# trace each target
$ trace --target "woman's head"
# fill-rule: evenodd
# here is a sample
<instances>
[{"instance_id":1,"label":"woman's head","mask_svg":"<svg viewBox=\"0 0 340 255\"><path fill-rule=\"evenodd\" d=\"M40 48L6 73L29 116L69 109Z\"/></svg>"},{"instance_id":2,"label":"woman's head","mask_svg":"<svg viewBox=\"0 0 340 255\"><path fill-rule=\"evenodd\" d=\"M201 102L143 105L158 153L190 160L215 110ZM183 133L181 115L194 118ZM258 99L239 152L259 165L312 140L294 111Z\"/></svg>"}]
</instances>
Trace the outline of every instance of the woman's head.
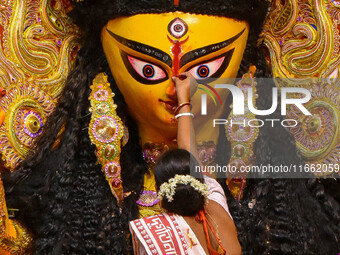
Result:
<instances>
[{"instance_id":1,"label":"woman's head","mask_svg":"<svg viewBox=\"0 0 340 255\"><path fill-rule=\"evenodd\" d=\"M194 157L187 151L182 149L174 149L164 153L158 160L154 170L157 191L159 191L162 184L167 183L178 175L182 177L190 175L190 166L194 167L198 165L198 163ZM165 195L161 202L162 208L170 212L185 216L193 216L203 208L205 202L205 198L203 194L193 187L192 183L188 184L177 184L175 190L173 197L172 195L173 200L171 202ZM202 174L200 172L200 178L196 178L200 183L204 183ZM178 181L178 183L183 183L183 181Z\"/></svg>"}]
</instances>

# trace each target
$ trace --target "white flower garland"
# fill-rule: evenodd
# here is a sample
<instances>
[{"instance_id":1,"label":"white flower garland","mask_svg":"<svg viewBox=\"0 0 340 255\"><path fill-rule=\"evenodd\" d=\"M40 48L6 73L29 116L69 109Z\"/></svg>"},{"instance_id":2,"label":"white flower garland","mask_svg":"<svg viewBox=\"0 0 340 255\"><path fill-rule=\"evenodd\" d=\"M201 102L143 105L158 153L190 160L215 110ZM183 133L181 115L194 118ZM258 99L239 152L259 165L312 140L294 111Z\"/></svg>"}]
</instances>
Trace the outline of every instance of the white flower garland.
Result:
<instances>
[{"instance_id":1,"label":"white flower garland","mask_svg":"<svg viewBox=\"0 0 340 255\"><path fill-rule=\"evenodd\" d=\"M173 196L175 195L175 191L177 184L185 184L183 185L189 184L196 190L201 193L204 197L206 199L209 194L208 187L207 185L202 183L190 175L175 175L175 177L170 179L169 180L169 181L162 184L158 192L158 196L159 200L162 200L165 196L169 202L173 202Z\"/></svg>"}]
</instances>

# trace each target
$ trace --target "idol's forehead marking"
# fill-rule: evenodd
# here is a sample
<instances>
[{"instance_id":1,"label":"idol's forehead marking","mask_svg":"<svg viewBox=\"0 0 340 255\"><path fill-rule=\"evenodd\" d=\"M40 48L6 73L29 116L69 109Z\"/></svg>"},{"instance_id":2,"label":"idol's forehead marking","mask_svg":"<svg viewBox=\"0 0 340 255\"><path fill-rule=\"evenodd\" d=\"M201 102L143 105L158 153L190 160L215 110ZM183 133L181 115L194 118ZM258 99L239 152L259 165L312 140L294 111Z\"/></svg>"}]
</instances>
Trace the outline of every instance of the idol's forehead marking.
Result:
<instances>
[{"instance_id":1,"label":"idol's forehead marking","mask_svg":"<svg viewBox=\"0 0 340 255\"><path fill-rule=\"evenodd\" d=\"M183 37L188 31L188 26L186 22L180 18L179 17L175 17L168 25L168 32L174 37L178 39Z\"/></svg>"},{"instance_id":2,"label":"idol's forehead marking","mask_svg":"<svg viewBox=\"0 0 340 255\"><path fill-rule=\"evenodd\" d=\"M138 52L152 57L164 63L170 67L172 67L172 60L169 54L163 51L152 46L147 45L142 43L125 38L114 33L108 29L106 29L110 36L123 45L133 50ZM245 29L234 36L228 39L221 42L208 45L188 52L183 55L180 60L180 67L181 67L192 61L220 50L224 49L235 41L244 33Z\"/></svg>"}]
</instances>

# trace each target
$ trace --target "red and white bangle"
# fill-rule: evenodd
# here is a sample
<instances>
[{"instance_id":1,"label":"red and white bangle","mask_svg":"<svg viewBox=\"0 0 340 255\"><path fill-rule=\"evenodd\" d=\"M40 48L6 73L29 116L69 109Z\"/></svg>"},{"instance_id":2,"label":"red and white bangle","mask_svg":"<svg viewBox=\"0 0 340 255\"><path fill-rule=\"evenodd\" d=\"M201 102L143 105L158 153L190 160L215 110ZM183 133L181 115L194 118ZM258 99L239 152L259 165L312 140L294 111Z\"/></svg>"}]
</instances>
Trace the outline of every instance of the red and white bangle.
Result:
<instances>
[{"instance_id":1,"label":"red and white bangle","mask_svg":"<svg viewBox=\"0 0 340 255\"><path fill-rule=\"evenodd\" d=\"M179 117L186 116L191 116L193 119L194 116L195 115L189 112L184 112L186 113L182 113L175 115L175 119L178 119Z\"/></svg>"}]
</instances>

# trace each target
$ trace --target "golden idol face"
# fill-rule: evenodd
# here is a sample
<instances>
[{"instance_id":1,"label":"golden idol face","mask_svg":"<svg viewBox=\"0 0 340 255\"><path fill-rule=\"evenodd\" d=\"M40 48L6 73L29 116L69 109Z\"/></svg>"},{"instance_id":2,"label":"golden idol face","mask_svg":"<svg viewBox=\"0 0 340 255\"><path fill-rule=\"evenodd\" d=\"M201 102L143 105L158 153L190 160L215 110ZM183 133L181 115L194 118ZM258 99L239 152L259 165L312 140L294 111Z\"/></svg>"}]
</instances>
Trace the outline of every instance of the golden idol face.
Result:
<instances>
[{"instance_id":1,"label":"golden idol face","mask_svg":"<svg viewBox=\"0 0 340 255\"><path fill-rule=\"evenodd\" d=\"M161 14L141 14L129 17L122 17L109 21L102 31L102 42L104 51L106 55L113 75L118 87L123 94L130 112L139 125L149 125L162 130L176 130L173 107L177 104L176 92L171 77L183 72L189 72L197 79L202 81L208 78L221 78L236 77L246 44L249 30L248 24L243 21L238 21L230 18L174 12ZM227 93L220 93L221 99L225 99Z\"/></svg>"}]
</instances>

